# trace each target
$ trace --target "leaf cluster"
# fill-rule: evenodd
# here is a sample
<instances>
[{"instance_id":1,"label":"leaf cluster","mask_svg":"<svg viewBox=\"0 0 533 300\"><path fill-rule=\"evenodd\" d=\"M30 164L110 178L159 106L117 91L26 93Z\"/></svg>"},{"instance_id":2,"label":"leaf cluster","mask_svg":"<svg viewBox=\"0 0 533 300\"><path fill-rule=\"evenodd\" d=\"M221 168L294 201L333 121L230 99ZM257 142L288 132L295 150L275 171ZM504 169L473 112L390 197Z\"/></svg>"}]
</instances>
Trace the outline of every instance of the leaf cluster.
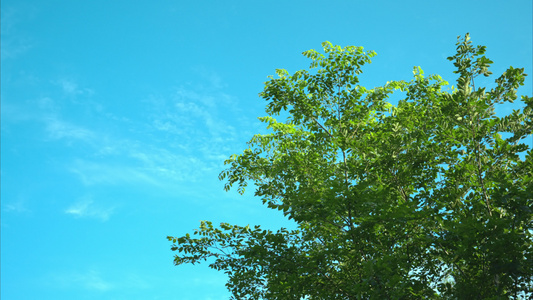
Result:
<instances>
[{"instance_id":1,"label":"leaf cluster","mask_svg":"<svg viewBox=\"0 0 533 300\"><path fill-rule=\"evenodd\" d=\"M456 66L457 88L452 87L438 75L425 76L421 67L415 67L411 81L393 81L371 89L360 86L359 79L364 65L370 63L375 52L352 46L341 48L328 42L322 43L324 54L311 50L302 53L311 61L310 70L302 70L290 75L286 70L277 70L277 78L270 77L260 96L265 99L267 116L259 119L270 129L270 133L254 135L244 153L230 157L219 177L226 182L226 191L235 185L242 194L250 181L256 186L255 194L270 208L278 210L297 223L299 229L274 231L224 224L217 229L209 222L202 222L195 236L168 237L174 244L171 249L179 252L174 261L177 265L211 259L210 266L229 275L227 286L235 299L407 299L428 298L517 299L532 294L533 254L533 151L521 141L533 131L533 97L522 96L523 108L503 117L496 116L494 106L517 100L517 88L523 84L526 75L522 69L511 67L495 81L496 87L488 91L483 87L476 87L475 79L480 75L489 77L491 60L485 57L486 47L473 46L468 35L458 39L456 55L447 58ZM395 105L387 100L398 89L407 95ZM282 123L275 119L283 110L290 116Z\"/></svg>"}]
</instances>

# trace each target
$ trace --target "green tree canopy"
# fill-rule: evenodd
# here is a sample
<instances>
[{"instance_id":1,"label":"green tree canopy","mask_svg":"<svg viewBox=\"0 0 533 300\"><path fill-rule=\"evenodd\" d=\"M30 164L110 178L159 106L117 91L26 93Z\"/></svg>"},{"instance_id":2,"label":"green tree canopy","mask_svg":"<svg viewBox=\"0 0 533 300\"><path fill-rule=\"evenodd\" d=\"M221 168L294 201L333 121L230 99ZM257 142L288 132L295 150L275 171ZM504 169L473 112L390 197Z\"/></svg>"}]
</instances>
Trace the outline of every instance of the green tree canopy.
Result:
<instances>
[{"instance_id":1,"label":"green tree canopy","mask_svg":"<svg viewBox=\"0 0 533 300\"><path fill-rule=\"evenodd\" d=\"M175 265L208 261L211 268L225 272L230 277L226 285L235 299L399 299L434 298L483 299L518 298L531 296L533 291L533 153L522 140L532 133L533 97L521 96L525 106L504 117L495 116L495 105L517 100L517 88L524 83L524 69L511 67L495 80L495 87L489 90L476 84L477 76L490 76L489 66L493 62L484 56L486 46L473 46L468 35L458 39L456 55L447 58L454 64L458 78L454 88L437 75L425 76L421 68L415 67L412 81L391 81L380 87L369 89L358 84L363 65L370 63L375 52L352 46L343 47L322 43L324 54L311 49L302 54L311 60L310 70L303 70L290 74L284 70L276 70L277 78L270 76L260 96L266 100L266 117L259 118L272 131L253 136L243 154L231 156L225 163L229 167L220 174L227 190L234 186L242 193L249 182L255 184L255 194L270 208L279 210L297 223L297 230L266 230L256 227L222 224L218 227L204 220L192 236L168 237L176 254ZM395 105L386 100L398 89L406 96ZM283 123L275 119L283 111L289 116Z\"/></svg>"}]
</instances>

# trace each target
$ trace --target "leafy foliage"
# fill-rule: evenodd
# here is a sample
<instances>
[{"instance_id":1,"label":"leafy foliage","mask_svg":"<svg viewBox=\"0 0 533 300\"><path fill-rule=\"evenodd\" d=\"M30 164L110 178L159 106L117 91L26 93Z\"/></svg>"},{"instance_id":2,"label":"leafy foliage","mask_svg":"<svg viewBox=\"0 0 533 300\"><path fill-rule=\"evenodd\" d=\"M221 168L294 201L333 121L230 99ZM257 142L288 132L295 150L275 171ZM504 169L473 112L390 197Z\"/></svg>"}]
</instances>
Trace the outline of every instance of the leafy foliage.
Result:
<instances>
[{"instance_id":1,"label":"leafy foliage","mask_svg":"<svg viewBox=\"0 0 533 300\"><path fill-rule=\"evenodd\" d=\"M457 54L448 58L455 65L458 76L456 87L446 88L449 84L437 75L425 76L421 68L415 67L412 81L393 81L370 90L358 84L362 69L376 53L351 46L343 48L323 42L324 55L312 49L302 54L312 60L310 71L302 70L290 75L286 70L276 70L278 78L270 77L261 95L267 102L266 111L269 116L260 119L272 133L255 135L244 152L227 160L228 168L219 175L227 190L235 185L242 194L250 181L256 185L255 194L270 208L279 210L298 224L298 230L274 231L222 224L217 228L205 220L192 236L168 237L176 251L175 264L195 263L210 259L210 267L229 274L227 286L235 299L397 299L430 298L487 299L530 297L533 287L533 152L520 141L532 133L533 97L522 96L525 107L502 118L495 115L495 105L516 101L518 87L523 84L526 75L522 69L511 67L495 81L496 87L489 90L474 85L478 76L490 76L490 60L484 56L485 46L473 46L468 35L457 40ZM396 89L405 92L406 97L394 105L386 101ZM286 122L278 122L274 117L284 110L289 113Z\"/></svg>"}]
</instances>

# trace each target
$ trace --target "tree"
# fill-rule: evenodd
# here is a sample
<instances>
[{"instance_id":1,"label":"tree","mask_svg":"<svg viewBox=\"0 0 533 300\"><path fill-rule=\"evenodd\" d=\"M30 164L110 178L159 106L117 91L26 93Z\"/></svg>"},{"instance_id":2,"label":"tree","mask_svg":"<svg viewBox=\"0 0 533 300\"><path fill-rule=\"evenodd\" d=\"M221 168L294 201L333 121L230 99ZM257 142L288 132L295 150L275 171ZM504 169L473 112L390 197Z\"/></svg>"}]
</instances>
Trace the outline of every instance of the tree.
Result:
<instances>
[{"instance_id":1,"label":"tree","mask_svg":"<svg viewBox=\"0 0 533 300\"><path fill-rule=\"evenodd\" d=\"M370 63L375 52L352 46L342 48L327 42L322 44L325 55L311 49L303 53L311 62L310 71L302 70L290 75L286 70L276 70L277 78L270 76L261 95L267 102L266 117L259 118L272 133L254 135L243 154L231 156L225 163L229 167L218 176L226 181L225 190L235 186L241 194L249 182L256 184L255 194L270 208L279 210L297 223L297 230L265 230L255 227L220 224L220 228L204 220L193 236L168 237L176 254L175 265L200 262L209 259L211 268L225 272L230 277L227 286L235 299L404 299L427 298L488 299L531 297L533 290L533 152L520 141L532 133L533 97L522 96L525 107L504 117L495 116L495 105L517 100L517 88L524 83L524 69L510 67L496 81L493 89L476 86L476 78L481 75L488 77L491 61L484 56L486 46L473 46L468 35L458 39L456 55L447 58L455 65L458 76L456 87L450 87L438 74L425 77L421 67L415 67L412 81L392 81L380 87L368 89L360 85L358 77L364 64ZM394 105L386 101L397 90L405 92L405 98ZM281 112L289 116L284 123L273 118Z\"/></svg>"}]
</instances>

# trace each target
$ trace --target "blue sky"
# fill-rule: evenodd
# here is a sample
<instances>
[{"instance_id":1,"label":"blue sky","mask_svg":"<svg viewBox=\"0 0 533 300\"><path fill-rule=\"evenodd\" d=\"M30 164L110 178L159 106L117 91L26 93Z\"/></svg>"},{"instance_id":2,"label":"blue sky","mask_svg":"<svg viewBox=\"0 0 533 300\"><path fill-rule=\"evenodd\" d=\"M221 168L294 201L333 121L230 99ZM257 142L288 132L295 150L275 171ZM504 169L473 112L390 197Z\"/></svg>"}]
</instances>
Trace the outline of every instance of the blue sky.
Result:
<instances>
[{"instance_id":1,"label":"blue sky","mask_svg":"<svg viewBox=\"0 0 533 300\"><path fill-rule=\"evenodd\" d=\"M226 157L242 151L253 134L265 130L256 117L264 116L264 101L258 97L264 81L279 67L291 72L308 67L308 61L300 54L307 49L320 49L321 42L328 40L335 44L363 46L378 53L361 77L362 83L370 88L392 80L411 79L413 66L421 66L427 74L438 73L452 83L455 79L452 66L445 58L454 54L456 37L470 31L473 43L488 46L487 56L494 61L492 77L482 83L488 85L509 66L523 67L532 75L532 2L528 0L494 1L228 1L57 1L2 0L1 10L1 299L227 299L229 295L224 286L225 276L202 265L174 267L167 235L182 235L195 229L201 220L239 224L260 224L272 229L292 225L277 212L269 210L250 192L241 197L234 191L226 193L217 178ZM532 80L529 76L519 94L533 95ZM500 115L522 106L518 103L497 108Z\"/></svg>"}]
</instances>

